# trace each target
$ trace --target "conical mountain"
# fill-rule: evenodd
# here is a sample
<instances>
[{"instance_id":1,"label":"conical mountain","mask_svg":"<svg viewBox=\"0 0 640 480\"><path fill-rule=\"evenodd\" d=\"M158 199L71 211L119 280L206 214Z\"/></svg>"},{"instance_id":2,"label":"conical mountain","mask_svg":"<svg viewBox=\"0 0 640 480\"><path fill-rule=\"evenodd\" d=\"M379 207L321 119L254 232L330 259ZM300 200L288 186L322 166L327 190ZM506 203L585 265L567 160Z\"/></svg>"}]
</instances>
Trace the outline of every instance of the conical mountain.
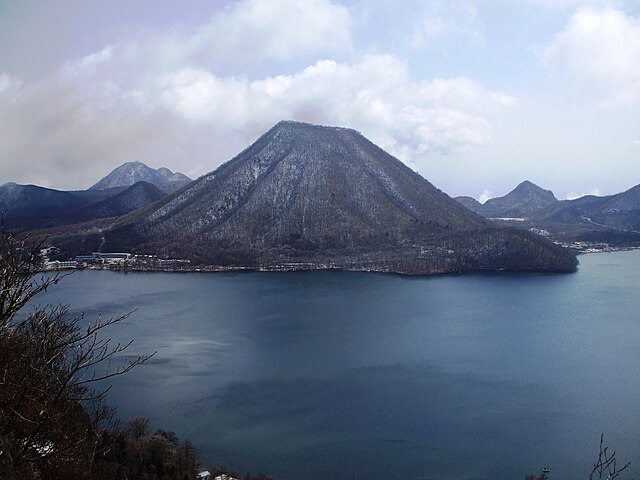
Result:
<instances>
[{"instance_id":1,"label":"conical mountain","mask_svg":"<svg viewBox=\"0 0 640 480\"><path fill-rule=\"evenodd\" d=\"M287 268L331 268L390 271L421 274L455 271L506 269L567 271L575 269L575 257L545 240L524 232L496 228L440 191L418 174L353 130L282 121L236 157L209 174L195 181L187 188L148 207L123 218L99 239L104 248L183 256L205 263L270 269Z\"/></svg>"},{"instance_id":2,"label":"conical mountain","mask_svg":"<svg viewBox=\"0 0 640 480\"><path fill-rule=\"evenodd\" d=\"M526 179L505 196L491 199L484 203L482 210L483 215L497 217L529 217L537 214L554 204L558 203L557 199L551 191L545 190Z\"/></svg>"},{"instance_id":3,"label":"conical mountain","mask_svg":"<svg viewBox=\"0 0 640 480\"><path fill-rule=\"evenodd\" d=\"M383 233L400 237L416 230L416 225L428 225L431 233L474 228L486 225L484 220L451 202L449 198L403 164L380 149L353 130L318 126L292 122L281 122L233 160L195 182L187 191L169 199L157 210L142 220L146 234L178 228L184 233L220 237L228 235L251 238L260 243L284 243L294 240L317 244L327 241L341 245L354 245Z\"/></svg>"}]
</instances>

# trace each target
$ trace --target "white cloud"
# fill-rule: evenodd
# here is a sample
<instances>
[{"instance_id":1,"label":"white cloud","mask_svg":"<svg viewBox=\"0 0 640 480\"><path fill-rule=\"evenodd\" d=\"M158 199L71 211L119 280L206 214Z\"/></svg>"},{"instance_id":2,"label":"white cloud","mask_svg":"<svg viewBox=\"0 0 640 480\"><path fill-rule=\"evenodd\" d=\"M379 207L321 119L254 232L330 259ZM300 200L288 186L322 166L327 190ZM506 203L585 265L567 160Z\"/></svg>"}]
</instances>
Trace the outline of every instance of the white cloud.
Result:
<instances>
[{"instance_id":1,"label":"white cloud","mask_svg":"<svg viewBox=\"0 0 640 480\"><path fill-rule=\"evenodd\" d=\"M547 8L558 9L570 9L587 6L607 6L621 3L620 1L610 0L524 0L529 3L543 6Z\"/></svg>"},{"instance_id":2,"label":"white cloud","mask_svg":"<svg viewBox=\"0 0 640 480\"><path fill-rule=\"evenodd\" d=\"M429 48L444 41L450 41L456 39L463 39L475 45L484 44L484 23L480 16L476 5L468 2L446 2L436 1L421 5L424 11L419 14L420 20L414 27L410 43L412 47L418 49Z\"/></svg>"},{"instance_id":3,"label":"white cloud","mask_svg":"<svg viewBox=\"0 0 640 480\"><path fill-rule=\"evenodd\" d=\"M16 96L22 84L22 82L7 73L0 73L0 95L3 95L5 99Z\"/></svg>"},{"instance_id":4,"label":"white cloud","mask_svg":"<svg viewBox=\"0 0 640 480\"><path fill-rule=\"evenodd\" d=\"M564 198L567 200L572 200L577 199L583 197L587 195L602 196L601 190L597 188L593 188L593 189L586 193L582 192L583 193L571 192L567 193L566 197Z\"/></svg>"},{"instance_id":5,"label":"white cloud","mask_svg":"<svg viewBox=\"0 0 640 480\"><path fill-rule=\"evenodd\" d=\"M420 163L428 152L450 153L487 144L490 140L491 118L494 112L516 101L504 93L491 91L471 79L459 78L418 81L411 79L406 63L391 55L370 55L353 64L321 60L293 74L272 76L252 81L244 76L219 76L206 69L186 66L159 74L144 69L145 54L141 53L133 61L116 48L64 65L56 75L40 82L7 88L0 95L0 158L11 159L1 180L31 181L35 178L50 178L47 184L68 187L71 182L69 171L77 183L73 187L86 186L119 163L136 159L158 166L193 172L194 165L206 165L198 174L212 170L282 118L355 128L404 161ZM136 69L124 72L132 64Z\"/></svg>"},{"instance_id":6,"label":"white cloud","mask_svg":"<svg viewBox=\"0 0 640 480\"><path fill-rule=\"evenodd\" d=\"M108 45L99 51L88 55L76 62L68 62L66 65L70 71L78 70L91 69L96 66L98 66L107 62L113 58L114 45Z\"/></svg>"},{"instance_id":7,"label":"white cloud","mask_svg":"<svg viewBox=\"0 0 640 480\"><path fill-rule=\"evenodd\" d=\"M606 94L606 104L610 106L622 106L631 107L640 105L640 18L628 15L622 11L610 7L600 8L582 8L575 12L563 31L559 33L543 53L543 58L546 62L563 61L578 79L586 79L596 84Z\"/></svg>"},{"instance_id":8,"label":"white cloud","mask_svg":"<svg viewBox=\"0 0 640 480\"><path fill-rule=\"evenodd\" d=\"M395 55L367 55L355 61L318 60L286 74L258 76L219 74L216 65L234 62L233 52L245 60L286 57L351 47L349 11L326 0L295 1L245 0L226 10L194 33L172 31L163 37L153 36L126 43L116 42L82 58L64 63L55 73L39 81L22 83L7 74L0 74L0 156L3 160L0 181L32 182L62 188L85 188L121 162L136 160L197 175L209 172L238 152L279 120L288 119L355 128L402 160L420 166L429 152L447 154L486 145L491 141L492 118L505 107L516 104L516 100L505 93L494 91L466 77L413 80L407 64Z\"/></svg>"},{"instance_id":9,"label":"white cloud","mask_svg":"<svg viewBox=\"0 0 640 480\"><path fill-rule=\"evenodd\" d=\"M126 62L126 72L136 71L137 63L142 62L143 69L161 72L186 66L199 66L216 70L232 70L261 63L283 61L338 52L350 52L352 48L352 20L348 9L329 0L308 0L304 2L293 0L242 0L233 3L198 26L189 28L179 26L165 30L143 31L134 35L135 40L112 44L80 60L70 61L65 64L70 74L78 70L98 69L114 60L121 65Z\"/></svg>"},{"instance_id":10,"label":"white cloud","mask_svg":"<svg viewBox=\"0 0 640 480\"><path fill-rule=\"evenodd\" d=\"M194 56L206 65L217 65L221 63L228 65L245 64L264 59L289 59L299 54L348 50L352 48L351 27L351 19L348 9L327 0L307 0L303 2L295 0L244 0L227 9L186 39L176 39L166 44L167 49L176 52L184 51Z\"/></svg>"},{"instance_id":11,"label":"white cloud","mask_svg":"<svg viewBox=\"0 0 640 480\"><path fill-rule=\"evenodd\" d=\"M251 81L240 78L220 78L207 71L186 69L170 74L148 91L148 97L162 99L165 108L172 109L189 122L205 122L216 128L229 128L240 129L249 124L259 124L266 128L284 117L311 122L348 126L359 129L381 145L408 161L416 160L431 150L450 151L469 146L485 145L489 141L490 122L483 116L498 106L514 104L515 100L507 95L490 91L472 80L464 78L438 79L431 81L414 81L410 78L406 64L392 55L371 55L354 64L338 63L331 60L322 60L293 75L282 75Z\"/></svg>"},{"instance_id":12,"label":"white cloud","mask_svg":"<svg viewBox=\"0 0 640 480\"><path fill-rule=\"evenodd\" d=\"M4 73L0 75L0 93L1 93L9 88L11 84L11 79L8 74Z\"/></svg>"},{"instance_id":13,"label":"white cloud","mask_svg":"<svg viewBox=\"0 0 640 480\"><path fill-rule=\"evenodd\" d=\"M484 204L488 200L494 197L495 197L495 195L493 191L488 190L484 190L480 196L478 200L480 203Z\"/></svg>"},{"instance_id":14,"label":"white cloud","mask_svg":"<svg viewBox=\"0 0 640 480\"><path fill-rule=\"evenodd\" d=\"M252 107L252 97L248 94L246 80L231 77L226 79L217 77L204 70L190 68L186 68L177 72L165 75L157 83L154 89L148 92L157 96L169 109L173 109L189 122L198 123L212 122L223 115L225 125L229 128L236 128L245 123Z\"/></svg>"}]
</instances>

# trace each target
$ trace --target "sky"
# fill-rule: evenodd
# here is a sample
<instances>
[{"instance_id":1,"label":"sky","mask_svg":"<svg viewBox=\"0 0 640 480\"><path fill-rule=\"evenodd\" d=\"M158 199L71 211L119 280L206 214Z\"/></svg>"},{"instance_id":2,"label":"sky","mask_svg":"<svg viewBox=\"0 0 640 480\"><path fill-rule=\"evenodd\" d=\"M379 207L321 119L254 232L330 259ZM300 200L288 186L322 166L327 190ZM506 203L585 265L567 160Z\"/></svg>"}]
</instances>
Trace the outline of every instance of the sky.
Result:
<instances>
[{"instance_id":1,"label":"sky","mask_svg":"<svg viewBox=\"0 0 640 480\"><path fill-rule=\"evenodd\" d=\"M240 152L281 119L354 128L451 196L469 195L481 200L505 194L526 179L554 192L560 200L588 194L611 195L640 183L640 0L458 0L260 0L214 1L112 0L105 2L78 0L0 0L0 182L30 183L58 189L86 189L121 163L139 160L154 168L164 166L195 178L213 170Z\"/></svg>"}]
</instances>

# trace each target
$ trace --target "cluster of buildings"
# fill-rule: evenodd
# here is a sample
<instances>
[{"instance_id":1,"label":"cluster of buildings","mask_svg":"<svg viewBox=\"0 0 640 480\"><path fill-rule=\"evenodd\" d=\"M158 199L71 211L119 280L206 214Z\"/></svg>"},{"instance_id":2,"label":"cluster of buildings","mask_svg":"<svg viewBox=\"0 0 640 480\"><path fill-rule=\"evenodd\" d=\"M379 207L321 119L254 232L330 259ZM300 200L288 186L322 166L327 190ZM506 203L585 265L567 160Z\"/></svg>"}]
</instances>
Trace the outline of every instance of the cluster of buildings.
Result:
<instances>
[{"instance_id":1,"label":"cluster of buildings","mask_svg":"<svg viewBox=\"0 0 640 480\"><path fill-rule=\"evenodd\" d=\"M81 266L86 266L99 264L102 265L116 265L120 266L126 264L133 256L129 253L108 253L94 252L90 255L80 255L75 257L75 262Z\"/></svg>"},{"instance_id":2,"label":"cluster of buildings","mask_svg":"<svg viewBox=\"0 0 640 480\"><path fill-rule=\"evenodd\" d=\"M225 474L221 474L217 476L213 477L211 473L210 472L205 470L198 473L196 477L197 480L237 480L236 478L229 476Z\"/></svg>"},{"instance_id":3,"label":"cluster of buildings","mask_svg":"<svg viewBox=\"0 0 640 480\"><path fill-rule=\"evenodd\" d=\"M70 260L50 260L51 256L56 255L60 251L55 247L47 247L40 252L43 259L44 269L49 270L71 269L78 268L84 268L95 265L108 266L123 266L133 258L132 254L128 253L110 253L94 252L90 255L80 255Z\"/></svg>"},{"instance_id":4,"label":"cluster of buildings","mask_svg":"<svg viewBox=\"0 0 640 480\"><path fill-rule=\"evenodd\" d=\"M163 270L171 271L176 270L186 270L190 265L190 261L185 259L162 259L155 255L134 255L130 253L122 252L94 252L89 255L77 255L75 259L63 260L51 260L51 258L59 255L59 250L55 247L48 247L40 251L43 262L44 269L48 271L53 270L86 268L101 269L127 269L144 271Z\"/></svg>"},{"instance_id":5,"label":"cluster of buildings","mask_svg":"<svg viewBox=\"0 0 640 480\"><path fill-rule=\"evenodd\" d=\"M564 247L570 248L574 250L578 253L593 253L610 252L620 250L624 248L620 248L612 247L609 244L601 242L593 242L576 241L572 242L558 242L558 244Z\"/></svg>"}]
</instances>

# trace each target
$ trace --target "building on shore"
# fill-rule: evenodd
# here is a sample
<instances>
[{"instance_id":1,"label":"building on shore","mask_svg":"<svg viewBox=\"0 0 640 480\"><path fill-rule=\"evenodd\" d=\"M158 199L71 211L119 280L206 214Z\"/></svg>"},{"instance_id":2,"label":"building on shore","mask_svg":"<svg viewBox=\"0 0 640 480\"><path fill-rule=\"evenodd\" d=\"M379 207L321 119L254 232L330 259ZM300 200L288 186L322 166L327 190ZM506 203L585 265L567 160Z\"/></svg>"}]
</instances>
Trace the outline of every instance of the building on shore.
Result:
<instances>
[{"instance_id":1,"label":"building on shore","mask_svg":"<svg viewBox=\"0 0 640 480\"><path fill-rule=\"evenodd\" d=\"M132 254L128 253L96 252L92 252L92 255L79 255L75 257L75 261L79 263L92 264L118 264L123 263L132 258Z\"/></svg>"},{"instance_id":2,"label":"building on shore","mask_svg":"<svg viewBox=\"0 0 640 480\"><path fill-rule=\"evenodd\" d=\"M68 269L73 269L77 267L77 263L75 260L63 261L54 260L52 261L45 261L44 266L45 271L55 270Z\"/></svg>"}]
</instances>

